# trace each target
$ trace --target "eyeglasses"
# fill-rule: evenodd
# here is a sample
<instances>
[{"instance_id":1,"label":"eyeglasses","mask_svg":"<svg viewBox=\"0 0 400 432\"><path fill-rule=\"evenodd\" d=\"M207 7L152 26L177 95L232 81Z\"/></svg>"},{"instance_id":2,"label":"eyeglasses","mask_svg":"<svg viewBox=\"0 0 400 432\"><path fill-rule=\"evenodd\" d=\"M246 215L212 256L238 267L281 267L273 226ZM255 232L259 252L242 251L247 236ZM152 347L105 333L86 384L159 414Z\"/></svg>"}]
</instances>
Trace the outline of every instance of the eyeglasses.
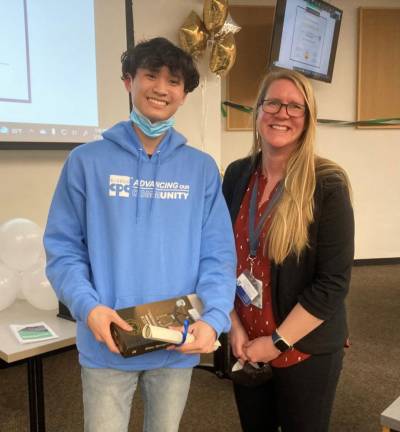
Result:
<instances>
[{"instance_id":1,"label":"eyeglasses","mask_svg":"<svg viewBox=\"0 0 400 432\"><path fill-rule=\"evenodd\" d=\"M282 106L285 107L287 115L291 117L299 118L304 116L306 111L306 107L304 105L291 102L287 104L283 103L278 100L274 99L265 99L261 101L262 110L266 113L273 114L277 114L281 110Z\"/></svg>"}]
</instances>

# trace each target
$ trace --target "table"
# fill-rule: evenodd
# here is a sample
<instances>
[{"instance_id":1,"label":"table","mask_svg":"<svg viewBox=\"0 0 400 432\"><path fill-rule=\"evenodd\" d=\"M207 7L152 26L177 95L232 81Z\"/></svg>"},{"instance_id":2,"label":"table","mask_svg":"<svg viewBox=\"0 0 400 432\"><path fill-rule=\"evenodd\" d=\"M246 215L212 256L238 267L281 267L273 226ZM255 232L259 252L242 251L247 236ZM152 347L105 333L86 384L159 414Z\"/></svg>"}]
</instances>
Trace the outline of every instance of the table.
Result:
<instances>
[{"instance_id":1,"label":"table","mask_svg":"<svg viewBox=\"0 0 400 432\"><path fill-rule=\"evenodd\" d=\"M400 431L400 396L394 402L381 413L381 418L382 432L396 431Z\"/></svg>"},{"instance_id":2,"label":"table","mask_svg":"<svg viewBox=\"0 0 400 432\"><path fill-rule=\"evenodd\" d=\"M45 420L42 365L42 357L48 354L53 354L67 347L71 347L75 345L76 326L74 322L63 319L57 317L57 310L48 311L36 309L24 300L17 300L12 306L4 310L0 311L0 359L9 364L21 361L27 361L30 425L30 432L45 432ZM20 344L17 340L9 327L10 324L25 324L43 321L60 337L46 341L24 344Z\"/></svg>"}]
</instances>

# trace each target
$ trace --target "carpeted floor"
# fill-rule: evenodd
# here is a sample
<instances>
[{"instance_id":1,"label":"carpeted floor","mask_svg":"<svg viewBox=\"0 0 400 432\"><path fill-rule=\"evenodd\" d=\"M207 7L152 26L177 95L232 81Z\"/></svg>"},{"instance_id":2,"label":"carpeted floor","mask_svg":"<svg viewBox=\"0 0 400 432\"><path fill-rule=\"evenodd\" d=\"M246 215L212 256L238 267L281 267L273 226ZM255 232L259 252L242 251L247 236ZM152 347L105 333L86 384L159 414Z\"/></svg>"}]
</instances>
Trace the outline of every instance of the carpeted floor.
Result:
<instances>
[{"instance_id":1,"label":"carpeted floor","mask_svg":"<svg viewBox=\"0 0 400 432\"><path fill-rule=\"evenodd\" d=\"M344 369L339 386L332 419L331 432L376 432L380 430L379 415L400 393L400 265L354 267L351 291L348 300L348 306L352 345L347 351ZM82 419L81 387L76 352L73 350L45 358L44 363L47 432L78 432L83 430ZM184 432L239 432L240 428L232 394L230 381L219 378L204 370L195 369L188 404L183 417L180 430ZM26 370L25 364L0 370L0 432L28 432L28 412ZM141 432L141 415L142 409L139 397L135 397L133 412L135 423L131 422L130 432Z\"/></svg>"}]
</instances>

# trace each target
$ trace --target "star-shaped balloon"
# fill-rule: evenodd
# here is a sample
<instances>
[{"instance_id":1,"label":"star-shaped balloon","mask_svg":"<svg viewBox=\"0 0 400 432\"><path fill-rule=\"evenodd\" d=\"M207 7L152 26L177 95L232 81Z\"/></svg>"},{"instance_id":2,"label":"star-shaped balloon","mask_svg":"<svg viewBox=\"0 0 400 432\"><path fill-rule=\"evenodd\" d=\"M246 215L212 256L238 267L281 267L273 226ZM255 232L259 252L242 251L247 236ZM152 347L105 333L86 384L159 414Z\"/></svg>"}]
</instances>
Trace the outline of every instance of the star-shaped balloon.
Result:
<instances>
[{"instance_id":1,"label":"star-shaped balloon","mask_svg":"<svg viewBox=\"0 0 400 432\"><path fill-rule=\"evenodd\" d=\"M236 24L228 12L228 4L227 0L205 0L203 8L203 20L192 10L179 30L179 41L182 48L191 55L196 58L202 55L206 49L207 45L211 45L211 53L209 65L212 72L220 76L226 75L234 64L236 57L236 47L234 35L242 28Z\"/></svg>"}]
</instances>

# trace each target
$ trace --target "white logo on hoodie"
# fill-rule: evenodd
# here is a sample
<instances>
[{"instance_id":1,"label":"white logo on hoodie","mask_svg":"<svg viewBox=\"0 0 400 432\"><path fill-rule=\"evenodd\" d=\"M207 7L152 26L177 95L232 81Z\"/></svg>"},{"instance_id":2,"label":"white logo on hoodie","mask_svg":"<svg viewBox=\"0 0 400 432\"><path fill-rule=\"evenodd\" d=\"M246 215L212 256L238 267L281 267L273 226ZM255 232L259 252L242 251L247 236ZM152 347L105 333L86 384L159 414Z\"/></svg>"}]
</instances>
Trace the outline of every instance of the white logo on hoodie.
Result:
<instances>
[{"instance_id":1,"label":"white logo on hoodie","mask_svg":"<svg viewBox=\"0 0 400 432\"><path fill-rule=\"evenodd\" d=\"M113 197L117 196L122 197L129 197L131 188L130 187L130 177L128 176L114 175L110 175L109 180L109 196L113 196Z\"/></svg>"},{"instance_id":2,"label":"white logo on hoodie","mask_svg":"<svg viewBox=\"0 0 400 432\"><path fill-rule=\"evenodd\" d=\"M187 200L190 193L190 186L187 184L183 184L176 181L157 181L140 179L142 180L134 180L132 177L119 175L110 175L109 180L109 197L134 197L167 200Z\"/></svg>"}]
</instances>

